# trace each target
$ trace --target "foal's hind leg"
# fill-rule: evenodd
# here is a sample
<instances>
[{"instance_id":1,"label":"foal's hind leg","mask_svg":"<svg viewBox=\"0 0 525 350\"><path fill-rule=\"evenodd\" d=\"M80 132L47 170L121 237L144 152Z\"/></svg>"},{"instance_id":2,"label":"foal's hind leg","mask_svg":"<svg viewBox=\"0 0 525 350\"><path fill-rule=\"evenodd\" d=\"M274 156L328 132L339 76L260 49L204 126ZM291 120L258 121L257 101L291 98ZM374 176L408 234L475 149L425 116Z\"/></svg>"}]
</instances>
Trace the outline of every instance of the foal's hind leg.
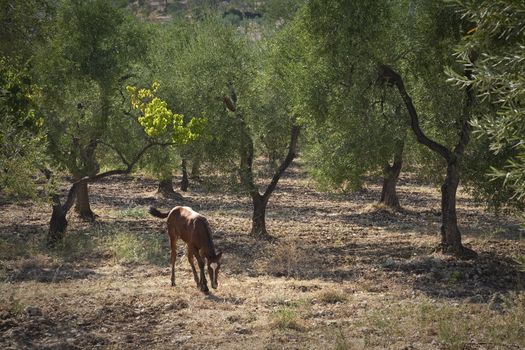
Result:
<instances>
[{"instance_id":1,"label":"foal's hind leg","mask_svg":"<svg viewBox=\"0 0 525 350\"><path fill-rule=\"evenodd\" d=\"M188 245L187 254L188 260L192 269L194 277L195 282L200 289L200 284L196 269L194 265L194 253L192 249Z\"/></svg>"},{"instance_id":2,"label":"foal's hind leg","mask_svg":"<svg viewBox=\"0 0 525 350\"><path fill-rule=\"evenodd\" d=\"M170 238L171 252L171 278L171 286L175 286L176 285L175 280L175 265L177 254L177 240L174 236L173 238Z\"/></svg>"}]
</instances>

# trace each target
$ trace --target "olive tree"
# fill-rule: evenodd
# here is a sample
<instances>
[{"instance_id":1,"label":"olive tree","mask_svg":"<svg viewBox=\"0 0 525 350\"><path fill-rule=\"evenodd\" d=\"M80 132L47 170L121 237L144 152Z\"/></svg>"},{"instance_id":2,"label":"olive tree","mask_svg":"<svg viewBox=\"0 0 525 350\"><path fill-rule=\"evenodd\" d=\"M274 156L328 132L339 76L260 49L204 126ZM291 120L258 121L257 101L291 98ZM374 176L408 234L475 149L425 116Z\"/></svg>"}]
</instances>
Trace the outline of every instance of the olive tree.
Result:
<instances>
[{"instance_id":1,"label":"olive tree","mask_svg":"<svg viewBox=\"0 0 525 350\"><path fill-rule=\"evenodd\" d=\"M265 222L266 206L282 175L295 156L299 131L298 125L294 124L294 116L290 107L277 100L279 93L286 90L274 91L272 78L280 79L271 68L272 64L269 59L264 59L265 51L260 48L264 44L241 32L218 17L209 16L199 21L185 20L184 25L178 24L173 30L173 40L177 40L177 48L173 53L173 78L175 103L183 114L207 119L204 136L187 155L194 162L211 164L229 176L235 175L242 190L252 199L253 207L252 234L258 237L268 237ZM258 183L258 168L257 157L262 156L268 157L271 152L276 167L271 168L272 178L261 194Z\"/></svg>"},{"instance_id":2,"label":"olive tree","mask_svg":"<svg viewBox=\"0 0 525 350\"><path fill-rule=\"evenodd\" d=\"M313 88L303 90L309 96L305 100L308 107L310 140L307 155L310 173L323 188L341 188L346 191L359 188L370 173L383 175L383 182L380 203L393 208L400 207L396 186L403 162L408 124L406 116L402 109L402 100L387 88L377 83L377 63L381 61L396 62L402 58L395 50L382 50L382 45L387 45L389 41L387 28L393 16L391 8L385 4L375 3L354 3L333 2L329 4L310 1L295 21L303 22L303 35L310 36L309 45L310 59L306 62L310 75L307 80ZM401 50L402 40L398 44Z\"/></svg>"},{"instance_id":3,"label":"olive tree","mask_svg":"<svg viewBox=\"0 0 525 350\"><path fill-rule=\"evenodd\" d=\"M42 91L39 101L44 109L49 149L55 168L68 170L75 182L86 176L93 176L98 173L101 166L99 149L102 140L108 145L118 132L126 134L128 125L114 123L123 120L121 90L126 81L131 75L134 63L140 60L146 50L144 33L134 19L126 14L124 10L114 7L111 2L100 0L76 1L60 1L49 30L50 34L49 44L43 45L36 57L37 64L35 68ZM89 219L95 218L89 203L88 184L84 182L77 186L76 195L76 209L82 217Z\"/></svg>"}]
</instances>

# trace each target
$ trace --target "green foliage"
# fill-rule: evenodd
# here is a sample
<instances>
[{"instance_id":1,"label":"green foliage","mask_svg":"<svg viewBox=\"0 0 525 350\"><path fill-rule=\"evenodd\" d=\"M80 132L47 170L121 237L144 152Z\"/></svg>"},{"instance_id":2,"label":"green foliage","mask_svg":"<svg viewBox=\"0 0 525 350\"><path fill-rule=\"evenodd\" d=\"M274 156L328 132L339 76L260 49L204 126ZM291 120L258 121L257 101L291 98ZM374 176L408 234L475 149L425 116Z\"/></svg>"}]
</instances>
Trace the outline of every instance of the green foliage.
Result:
<instances>
[{"instance_id":1,"label":"green foliage","mask_svg":"<svg viewBox=\"0 0 525 350\"><path fill-rule=\"evenodd\" d=\"M45 29L51 19L54 12L55 2L51 0L28 0L22 1L4 0L0 0L0 56L10 56L29 57L33 52L34 46L45 38L47 33Z\"/></svg>"},{"instance_id":2,"label":"green foliage","mask_svg":"<svg viewBox=\"0 0 525 350\"><path fill-rule=\"evenodd\" d=\"M520 210L524 208L525 202L519 197L511 186L506 186L506 182L516 180L511 177L501 176L494 177L494 169L501 169L506 167L509 159L519 156L519 149L514 147L507 146L505 149L501 149L499 153L492 152L490 148L491 142L489 138L486 134L479 134L472 141L472 146L467 152L462 170L465 184L468 190L477 200L486 202L488 207L496 212L514 210Z\"/></svg>"},{"instance_id":3,"label":"green foliage","mask_svg":"<svg viewBox=\"0 0 525 350\"><path fill-rule=\"evenodd\" d=\"M0 192L18 197L37 197L37 187L35 181L44 165L46 157L43 151L46 144L46 139L44 135L42 114L36 100L40 92L39 86L35 83L30 70L30 59L36 47L46 39L46 27L54 8L52 1L38 1L34 0L20 1L0 0L0 170Z\"/></svg>"},{"instance_id":4,"label":"green foliage","mask_svg":"<svg viewBox=\"0 0 525 350\"><path fill-rule=\"evenodd\" d=\"M27 71L21 68L21 64L17 59L0 58L0 116L0 163L0 191L11 195L36 197L36 186L34 178L44 165L46 157L42 151L46 143L46 139L43 133L42 124L43 120L34 101L34 95L39 92L37 87L32 83L31 78Z\"/></svg>"},{"instance_id":5,"label":"green foliage","mask_svg":"<svg viewBox=\"0 0 525 350\"><path fill-rule=\"evenodd\" d=\"M49 44L41 47L35 57L35 65L34 70L43 92L38 101L46 111L45 122L49 145L48 150L55 168L66 169L76 178L95 174L103 165L122 161L112 150L118 149L122 155L130 157L140 149L144 137L140 127L131 117L123 113L127 101L123 100L120 90L125 80L129 79L136 64L142 60L146 50L145 31L139 23L122 9L115 7L111 2L102 0L91 0L87 1L60 1L52 24L49 28ZM97 152L101 143L112 146L101 152Z\"/></svg>"},{"instance_id":6,"label":"green foliage","mask_svg":"<svg viewBox=\"0 0 525 350\"><path fill-rule=\"evenodd\" d=\"M308 73L304 75L301 89L308 122L309 143L306 154L311 174L324 189L334 188L356 189L361 186L366 172L380 172L404 142L408 124L406 114L402 109L402 101L390 88L377 84L379 62L390 62L402 47L390 51L382 50L389 40L389 20L393 15L393 6L384 3L352 1L316 1L309 2L296 18L297 25L307 42L304 49L309 58L305 63Z\"/></svg>"},{"instance_id":7,"label":"green foliage","mask_svg":"<svg viewBox=\"0 0 525 350\"><path fill-rule=\"evenodd\" d=\"M279 75L275 67L279 60L269 58L274 52L267 40L251 41L249 35L241 33L219 17L209 16L202 21L181 20L162 31L157 49L159 53L155 59L162 88L157 92L173 109L185 115L189 115L207 120L204 133L208 136L193 143L191 149L186 147L181 150L185 156L230 174L237 174L240 151L246 145L247 137L254 142L256 156L264 156L272 159L272 164L283 157L287 146L293 114L290 88L293 83L285 84L287 76Z\"/></svg>"},{"instance_id":8,"label":"green foliage","mask_svg":"<svg viewBox=\"0 0 525 350\"><path fill-rule=\"evenodd\" d=\"M499 164L493 169L492 174L495 179L501 179L506 187L515 192L515 198L523 202L525 198L525 149L523 145L525 138L525 108L523 104L525 97L525 4L521 1L488 0L480 2L476 1L459 0L450 1L470 24L465 34L461 45L456 52L458 59L465 64L471 64L474 79L467 79L449 70L450 80L462 89L468 86L473 87L480 98L490 106L487 111L476 118L473 123L478 135L486 135L490 141L490 150L496 154L507 154L507 163L503 165ZM514 148L516 152L508 153L509 148Z\"/></svg>"},{"instance_id":9,"label":"green foliage","mask_svg":"<svg viewBox=\"0 0 525 350\"><path fill-rule=\"evenodd\" d=\"M86 1L74 0L72 1L62 1L57 16L54 41L57 49L62 59L72 64L63 66L64 73L76 75L94 80L102 86L114 84L132 62L142 55L145 48L143 34L133 23L133 19L122 10L114 6L110 1L102 0L90 0Z\"/></svg>"},{"instance_id":10,"label":"green foliage","mask_svg":"<svg viewBox=\"0 0 525 350\"><path fill-rule=\"evenodd\" d=\"M127 90L130 95L133 108L140 110L142 115L138 117L138 121L148 135L152 137L160 137L168 133L173 143L185 144L196 139L199 134L204 130L206 119L202 118L193 118L187 123L185 123L184 116L180 114L174 113L168 108L167 102L155 96L160 84L155 81L150 89L140 89L128 85Z\"/></svg>"},{"instance_id":11,"label":"green foliage","mask_svg":"<svg viewBox=\"0 0 525 350\"><path fill-rule=\"evenodd\" d=\"M464 112L464 92L447 85L444 67L449 66L458 70L463 68L454 61L451 52L461 38L461 32L464 21L451 8L440 2L426 1L371 2L367 1L331 1L316 0L308 2L303 19L305 29L318 47L317 53L324 58L327 74L319 74L316 70L310 79L322 88L318 90L323 97L310 100L309 110L314 111L310 124L311 140L308 156L314 177L325 187L340 187L354 189L360 186L365 174L378 174L399 150L403 150L405 163L417 164L419 176L439 181L443 170L443 160L433 152L415 142L413 135L406 137L410 124L405 104L389 83L381 83L378 69L382 64L392 67L401 75L418 113L421 128L427 136L452 150L458 142L459 128L469 114Z\"/></svg>"},{"instance_id":12,"label":"green foliage","mask_svg":"<svg viewBox=\"0 0 525 350\"><path fill-rule=\"evenodd\" d=\"M254 74L250 71L251 63L246 39L231 26L227 24L220 17L208 16L201 20L179 19L168 25L155 27L156 38L153 42L150 54L152 79L161 83L156 95L166 102L170 109L183 115L194 117L194 124L201 122L203 136L191 143L191 147L178 147L182 156L187 159L192 159L202 163L207 163L228 172L235 168L239 138L236 137L239 133L234 120L224 106L223 98L230 95L229 84L235 87L241 101L241 95L246 89L249 77ZM184 123L191 123L188 117Z\"/></svg>"}]
</instances>

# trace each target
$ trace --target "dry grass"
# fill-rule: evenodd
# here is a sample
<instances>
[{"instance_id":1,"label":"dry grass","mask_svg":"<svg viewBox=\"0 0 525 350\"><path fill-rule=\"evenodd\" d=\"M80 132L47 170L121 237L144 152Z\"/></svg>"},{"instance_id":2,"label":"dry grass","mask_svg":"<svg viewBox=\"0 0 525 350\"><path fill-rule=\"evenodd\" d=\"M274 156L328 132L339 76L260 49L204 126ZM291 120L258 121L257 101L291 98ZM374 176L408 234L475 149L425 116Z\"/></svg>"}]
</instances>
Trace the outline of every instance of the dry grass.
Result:
<instances>
[{"instance_id":1,"label":"dry grass","mask_svg":"<svg viewBox=\"0 0 525 350\"><path fill-rule=\"evenodd\" d=\"M323 303L332 304L343 303L347 300L347 296L343 291L335 289L329 288L331 289L325 289L318 293L316 300L318 300Z\"/></svg>"},{"instance_id":2,"label":"dry grass","mask_svg":"<svg viewBox=\"0 0 525 350\"><path fill-rule=\"evenodd\" d=\"M488 305L478 305L436 302L427 298L421 298L410 303L400 302L386 306L380 310L375 310L362 320L361 326L371 330L367 340L368 346L379 346L388 341L394 342L400 338L427 343L435 341L447 349L486 348L511 348L520 344L525 344L525 326L523 322L525 318L525 293L506 295L505 301L499 310L494 310Z\"/></svg>"},{"instance_id":3,"label":"dry grass","mask_svg":"<svg viewBox=\"0 0 525 350\"><path fill-rule=\"evenodd\" d=\"M147 235L147 236L139 234L126 232L118 232L106 238L100 248L101 251L109 253L114 262L121 263L156 263L160 264L165 263L166 254L166 250L163 243L162 237L158 236Z\"/></svg>"},{"instance_id":4,"label":"dry grass","mask_svg":"<svg viewBox=\"0 0 525 350\"><path fill-rule=\"evenodd\" d=\"M294 309L290 308L283 307L278 309L272 313L271 318L271 328L284 329L291 329L297 331L304 331L305 327L304 323L298 314Z\"/></svg>"},{"instance_id":5,"label":"dry grass","mask_svg":"<svg viewBox=\"0 0 525 350\"><path fill-rule=\"evenodd\" d=\"M493 217L463 193L459 197L459 215L467 243L481 254L477 261L463 261L431 252L439 240L439 191L405 178L398 187L404 210L390 211L375 207L380 188L372 183L364 190L350 195L319 193L311 188L297 167L280 184L269 205L267 224L275 242L258 241L250 237L250 200L238 193L207 192L200 188L184 194L184 203L208 216L215 233L214 242L226 254L217 290L206 296L197 290L181 243L176 268L177 287L170 287L169 250L164 221L144 215L149 204L167 210L180 202L152 197L157 184L151 179L129 177L105 181L92 187L93 208L99 216L96 223L85 223L71 215L68 234L62 244L51 250L44 246L49 207L30 203L2 205L0 223L0 345L2 349L35 348L168 349L246 349L512 349L525 348L525 277L514 257L525 254L520 228L513 220Z\"/></svg>"}]
</instances>

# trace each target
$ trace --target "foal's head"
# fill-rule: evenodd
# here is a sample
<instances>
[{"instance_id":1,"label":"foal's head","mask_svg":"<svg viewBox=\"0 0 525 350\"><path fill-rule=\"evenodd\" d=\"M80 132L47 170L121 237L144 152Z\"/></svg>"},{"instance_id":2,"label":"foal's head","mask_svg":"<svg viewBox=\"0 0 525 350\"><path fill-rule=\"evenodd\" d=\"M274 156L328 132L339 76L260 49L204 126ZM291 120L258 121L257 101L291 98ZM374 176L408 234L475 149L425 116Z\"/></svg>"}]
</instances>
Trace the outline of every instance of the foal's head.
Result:
<instances>
[{"instance_id":1,"label":"foal's head","mask_svg":"<svg viewBox=\"0 0 525 350\"><path fill-rule=\"evenodd\" d=\"M211 283L212 288L217 289L218 285L218 275L220 268L221 264L222 252L220 252L214 256L207 259L208 265L208 272Z\"/></svg>"}]
</instances>

